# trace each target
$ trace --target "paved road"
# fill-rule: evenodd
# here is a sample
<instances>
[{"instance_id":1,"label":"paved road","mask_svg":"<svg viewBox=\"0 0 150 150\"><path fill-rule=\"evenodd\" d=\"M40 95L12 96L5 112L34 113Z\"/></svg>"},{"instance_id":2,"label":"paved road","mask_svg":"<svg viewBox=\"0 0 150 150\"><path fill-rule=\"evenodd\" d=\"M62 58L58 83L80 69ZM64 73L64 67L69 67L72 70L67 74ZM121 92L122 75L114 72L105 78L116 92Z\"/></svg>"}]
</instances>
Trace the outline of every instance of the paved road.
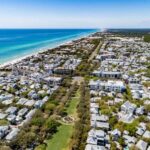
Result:
<instances>
[{"instance_id":1,"label":"paved road","mask_svg":"<svg viewBox=\"0 0 150 150\"><path fill-rule=\"evenodd\" d=\"M88 62L92 60L94 60L92 59L96 56L100 49L103 43L103 41L101 39L100 42L97 47L93 52L88 60Z\"/></svg>"}]
</instances>

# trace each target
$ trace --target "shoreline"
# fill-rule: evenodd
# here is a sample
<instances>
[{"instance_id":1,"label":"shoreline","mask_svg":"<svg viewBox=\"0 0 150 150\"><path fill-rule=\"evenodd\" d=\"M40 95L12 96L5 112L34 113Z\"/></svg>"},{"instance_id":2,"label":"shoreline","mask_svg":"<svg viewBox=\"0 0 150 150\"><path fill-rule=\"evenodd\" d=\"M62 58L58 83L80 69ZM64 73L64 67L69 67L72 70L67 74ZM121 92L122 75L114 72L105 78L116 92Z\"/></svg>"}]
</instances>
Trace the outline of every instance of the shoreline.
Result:
<instances>
[{"instance_id":1,"label":"shoreline","mask_svg":"<svg viewBox=\"0 0 150 150\"><path fill-rule=\"evenodd\" d=\"M68 41L61 44L57 44L56 46L49 48L43 49L45 48L40 48L42 49L36 52L34 52L25 56L23 56L19 58L17 58L13 60L6 62L5 62L1 64L0 65L0 69L7 66L12 65L13 65L20 62L25 59L32 57L34 57L41 53L53 50L53 49L58 48L61 46L71 43L74 41L79 40L83 38L86 38L95 33L99 31L95 31L95 32L87 34L88 35L84 35Z\"/></svg>"}]
</instances>

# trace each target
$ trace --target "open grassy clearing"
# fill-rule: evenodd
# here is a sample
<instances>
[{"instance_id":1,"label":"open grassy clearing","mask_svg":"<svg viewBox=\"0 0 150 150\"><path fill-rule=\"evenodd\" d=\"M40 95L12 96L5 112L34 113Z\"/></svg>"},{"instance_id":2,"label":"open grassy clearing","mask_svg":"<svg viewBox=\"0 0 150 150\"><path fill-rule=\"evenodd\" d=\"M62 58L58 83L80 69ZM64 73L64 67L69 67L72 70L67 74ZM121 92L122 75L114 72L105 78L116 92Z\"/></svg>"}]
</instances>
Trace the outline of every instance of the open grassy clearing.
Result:
<instances>
[{"instance_id":1,"label":"open grassy clearing","mask_svg":"<svg viewBox=\"0 0 150 150\"><path fill-rule=\"evenodd\" d=\"M72 136L73 130L73 126L71 125L62 125L58 128L58 132L53 136L53 138L47 141L48 147L47 146L46 150L66 150L66 148L67 148L69 144L70 138Z\"/></svg>"},{"instance_id":2,"label":"open grassy clearing","mask_svg":"<svg viewBox=\"0 0 150 150\"><path fill-rule=\"evenodd\" d=\"M67 124L63 124L58 128L58 132L54 135L52 139L48 140L47 141L47 145L48 145L46 149L47 150L69 150L69 145L71 138L72 135L74 131L74 124L66 125ZM69 106L67 108L66 112L67 112L69 116L71 116L75 118L77 118L77 114L76 109L79 102L80 95L80 91L78 89L74 97L70 100Z\"/></svg>"},{"instance_id":3,"label":"open grassy clearing","mask_svg":"<svg viewBox=\"0 0 150 150\"><path fill-rule=\"evenodd\" d=\"M68 106L66 113L67 111L68 115L70 115L76 118L77 116L76 109L79 102L80 94L79 90L78 90L75 95L76 96L72 98L70 102L69 107Z\"/></svg>"}]
</instances>

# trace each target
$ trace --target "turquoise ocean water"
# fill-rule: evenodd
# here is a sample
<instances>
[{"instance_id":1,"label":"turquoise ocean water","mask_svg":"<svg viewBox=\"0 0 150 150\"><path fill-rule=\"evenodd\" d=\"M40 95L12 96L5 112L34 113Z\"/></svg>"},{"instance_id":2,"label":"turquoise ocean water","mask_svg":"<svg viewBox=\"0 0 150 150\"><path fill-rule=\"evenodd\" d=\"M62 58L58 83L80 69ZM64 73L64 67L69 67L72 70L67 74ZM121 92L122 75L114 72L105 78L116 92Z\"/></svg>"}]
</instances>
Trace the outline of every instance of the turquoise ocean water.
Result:
<instances>
[{"instance_id":1,"label":"turquoise ocean water","mask_svg":"<svg viewBox=\"0 0 150 150\"><path fill-rule=\"evenodd\" d=\"M0 64L2 64L6 62L9 62L18 58L20 58L33 53L38 52L47 48L52 48L69 41L77 39L98 31L99 30L93 29L0 29Z\"/></svg>"}]
</instances>

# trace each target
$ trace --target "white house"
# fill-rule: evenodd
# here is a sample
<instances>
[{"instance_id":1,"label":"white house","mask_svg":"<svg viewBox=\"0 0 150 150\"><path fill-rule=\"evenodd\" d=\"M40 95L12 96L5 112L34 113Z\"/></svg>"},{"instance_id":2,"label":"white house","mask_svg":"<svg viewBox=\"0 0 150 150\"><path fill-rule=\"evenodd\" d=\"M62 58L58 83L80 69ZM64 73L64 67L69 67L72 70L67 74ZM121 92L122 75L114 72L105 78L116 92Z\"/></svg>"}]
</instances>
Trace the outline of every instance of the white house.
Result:
<instances>
[{"instance_id":1,"label":"white house","mask_svg":"<svg viewBox=\"0 0 150 150\"><path fill-rule=\"evenodd\" d=\"M99 77L106 78L114 78L118 79L121 78L122 74L121 72L117 71L103 71L99 70L101 71L97 70L92 73L92 74Z\"/></svg>"},{"instance_id":2,"label":"white house","mask_svg":"<svg viewBox=\"0 0 150 150\"><path fill-rule=\"evenodd\" d=\"M148 143L142 140L139 140L136 145L136 147L140 150L146 150L148 145Z\"/></svg>"},{"instance_id":3,"label":"white house","mask_svg":"<svg viewBox=\"0 0 150 150\"><path fill-rule=\"evenodd\" d=\"M136 105L132 103L131 103L128 101L127 101L122 105L121 106L121 111L125 113L126 114L134 113L134 112L136 109Z\"/></svg>"},{"instance_id":4,"label":"white house","mask_svg":"<svg viewBox=\"0 0 150 150\"><path fill-rule=\"evenodd\" d=\"M13 139L15 136L16 138L16 136L20 130L17 128L12 128L12 131L4 138L9 141Z\"/></svg>"},{"instance_id":5,"label":"white house","mask_svg":"<svg viewBox=\"0 0 150 150\"><path fill-rule=\"evenodd\" d=\"M103 81L97 80L95 81L91 80L89 84L90 89L93 90L99 90L97 91L103 90L109 92L123 92L127 89L126 88L123 82L121 81L111 81L113 80Z\"/></svg>"},{"instance_id":6,"label":"white house","mask_svg":"<svg viewBox=\"0 0 150 150\"><path fill-rule=\"evenodd\" d=\"M94 145L90 144L87 144L85 148L85 150L105 150L107 149L103 146Z\"/></svg>"}]
</instances>

